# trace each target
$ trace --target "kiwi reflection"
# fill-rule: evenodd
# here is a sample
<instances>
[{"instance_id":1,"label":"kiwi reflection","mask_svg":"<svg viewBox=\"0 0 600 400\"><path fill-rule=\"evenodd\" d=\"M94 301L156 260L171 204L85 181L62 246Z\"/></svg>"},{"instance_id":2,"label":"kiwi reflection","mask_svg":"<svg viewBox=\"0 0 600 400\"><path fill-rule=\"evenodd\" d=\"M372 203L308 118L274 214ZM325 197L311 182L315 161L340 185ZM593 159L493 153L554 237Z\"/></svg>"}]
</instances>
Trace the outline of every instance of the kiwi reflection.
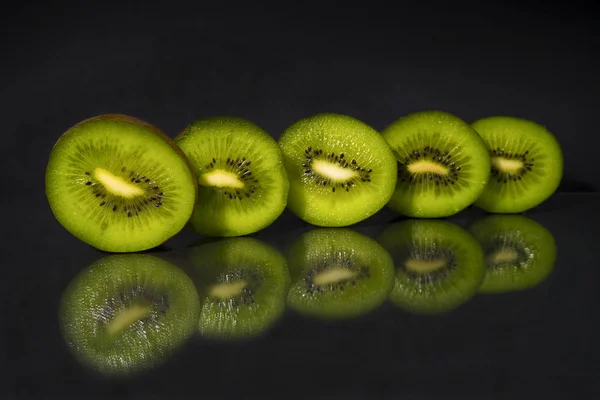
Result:
<instances>
[{"instance_id":1,"label":"kiwi reflection","mask_svg":"<svg viewBox=\"0 0 600 400\"><path fill-rule=\"evenodd\" d=\"M556 246L552 234L537 222L529 218L519 215L490 215L472 224L469 229L481 244L484 250L486 258L486 274L484 282L478 290L482 293L500 293L528 289L537 285L549 275L555 265L556 253Z\"/></svg>"},{"instance_id":2,"label":"kiwi reflection","mask_svg":"<svg viewBox=\"0 0 600 400\"><path fill-rule=\"evenodd\" d=\"M395 284L389 298L391 302L401 308L416 313L430 314L450 311L469 300L477 291L484 278L485 271L483 250L473 236L459 226L444 220L407 220L392 225L380 236L379 241L391 254L396 268Z\"/></svg>"},{"instance_id":3,"label":"kiwi reflection","mask_svg":"<svg viewBox=\"0 0 600 400\"><path fill-rule=\"evenodd\" d=\"M163 361L194 332L199 311L198 295L192 281L183 271L164 260L147 254L109 255L97 261L79 274L68 286L63 294L59 311L62 333L68 345L80 362L102 373L109 374L128 374L151 368Z\"/></svg>"},{"instance_id":4,"label":"kiwi reflection","mask_svg":"<svg viewBox=\"0 0 600 400\"><path fill-rule=\"evenodd\" d=\"M199 245L191 249L191 258L194 265L195 279L200 296L201 310L198 326L201 336L217 339L241 339L255 336L271 327L280 317L285 309L285 298L289 285L289 274L284 257L275 249L256 239L245 237L237 237L215 240Z\"/></svg>"},{"instance_id":5,"label":"kiwi reflection","mask_svg":"<svg viewBox=\"0 0 600 400\"><path fill-rule=\"evenodd\" d=\"M343 228L316 228L300 236L291 246L288 252L288 260L293 283L288 295L288 305L300 313L315 317L326 318L352 318L368 312L380 306L386 299L393 286L393 263L389 254L373 239L351 230Z\"/></svg>"}]
</instances>

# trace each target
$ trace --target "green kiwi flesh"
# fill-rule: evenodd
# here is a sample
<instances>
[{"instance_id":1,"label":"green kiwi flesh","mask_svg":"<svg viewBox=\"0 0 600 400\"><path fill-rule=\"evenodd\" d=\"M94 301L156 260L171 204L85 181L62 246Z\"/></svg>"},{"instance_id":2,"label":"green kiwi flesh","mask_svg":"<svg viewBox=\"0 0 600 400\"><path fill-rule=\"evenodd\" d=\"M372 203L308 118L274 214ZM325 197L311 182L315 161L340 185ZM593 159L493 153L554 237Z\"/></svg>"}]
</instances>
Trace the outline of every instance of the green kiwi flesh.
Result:
<instances>
[{"instance_id":1,"label":"green kiwi flesh","mask_svg":"<svg viewBox=\"0 0 600 400\"><path fill-rule=\"evenodd\" d=\"M198 296L192 281L183 271L164 260L147 254L109 255L95 262L72 280L62 295L59 314L62 334L67 344L81 363L104 374L128 374L152 368L164 360L185 342L194 331L200 310Z\"/></svg>"},{"instance_id":2,"label":"green kiwi flesh","mask_svg":"<svg viewBox=\"0 0 600 400\"><path fill-rule=\"evenodd\" d=\"M49 204L56 218L68 231L81 240L101 250L111 252L134 252L153 248L164 242L182 229L190 217L195 203L196 189L195 180L185 158L170 139L155 128L143 122L124 115L103 115L83 121L71 128L61 136L51 151L46 171L46 193Z\"/></svg>"},{"instance_id":3,"label":"green kiwi flesh","mask_svg":"<svg viewBox=\"0 0 600 400\"><path fill-rule=\"evenodd\" d=\"M190 223L195 232L209 236L224 237L246 235L268 227L286 208L289 184L283 163L281 151L275 140L259 127L251 122L238 117L213 117L199 120L191 124L175 139L176 143L188 157L198 179L198 199Z\"/></svg>"},{"instance_id":4,"label":"green kiwi flesh","mask_svg":"<svg viewBox=\"0 0 600 400\"><path fill-rule=\"evenodd\" d=\"M529 289L537 285L545 279L554 268L557 252L555 242L552 234L536 221L520 215L490 215L472 224L469 229L481 244L486 256L486 278L479 289L480 293L499 293Z\"/></svg>"},{"instance_id":5,"label":"green kiwi flesh","mask_svg":"<svg viewBox=\"0 0 600 400\"><path fill-rule=\"evenodd\" d=\"M559 186L563 171L563 157L560 145L552 133L542 126L532 121L519 118L503 116L496 116L481 119L473 123L472 127L481 135L489 151L491 158L491 179L475 205L489 212L498 213L519 213L537 206L553 194Z\"/></svg>"},{"instance_id":6,"label":"green kiwi flesh","mask_svg":"<svg viewBox=\"0 0 600 400\"><path fill-rule=\"evenodd\" d=\"M200 334L205 337L223 340L254 337L270 328L281 316L285 308L285 301L290 279L285 259L277 250L254 238L244 237L240 238L227 238L206 243L192 248L190 254L194 267L195 280L200 294L201 310L198 326Z\"/></svg>"},{"instance_id":7,"label":"green kiwi flesh","mask_svg":"<svg viewBox=\"0 0 600 400\"><path fill-rule=\"evenodd\" d=\"M358 317L380 306L386 299L393 285L393 263L391 257L375 240L349 229L337 228L318 228L303 234L294 242L287 252L292 282L288 297L288 305L297 312L313 317L338 319Z\"/></svg>"},{"instance_id":8,"label":"green kiwi flesh","mask_svg":"<svg viewBox=\"0 0 600 400\"><path fill-rule=\"evenodd\" d=\"M378 132L366 124L350 116L328 113L323 113L298 120L285 130L279 140L290 182L290 189L288 204L289 209L303 220L316 226L335 227L346 226L359 222L376 213L388 202L393 192L396 180L396 167L394 158L385 141Z\"/></svg>"},{"instance_id":9,"label":"green kiwi flesh","mask_svg":"<svg viewBox=\"0 0 600 400\"><path fill-rule=\"evenodd\" d=\"M455 116L445 112L433 110L427 110L406 115L393 122L382 131L382 135L390 146L397 162L397 171L398 177L394 193L388 205L392 209L409 217L432 218L446 217L457 213L476 201L485 188L490 176L490 158L484 143L477 133L465 122Z\"/></svg>"},{"instance_id":10,"label":"green kiwi flesh","mask_svg":"<svg viewBox=\"0 0 600 400\"><path fill-rule=\"evenodd\" d=\"M470 299L477 291L484 278L485 272L485 262L482 248L472 235L455 224L441 220L407 220L392 225L379 237L379 241L391 254L396 267L395 285L389 297L391 302L401 308L414 313L431 314L446 312L456 308Z\"/></svg>"}]
</instances>

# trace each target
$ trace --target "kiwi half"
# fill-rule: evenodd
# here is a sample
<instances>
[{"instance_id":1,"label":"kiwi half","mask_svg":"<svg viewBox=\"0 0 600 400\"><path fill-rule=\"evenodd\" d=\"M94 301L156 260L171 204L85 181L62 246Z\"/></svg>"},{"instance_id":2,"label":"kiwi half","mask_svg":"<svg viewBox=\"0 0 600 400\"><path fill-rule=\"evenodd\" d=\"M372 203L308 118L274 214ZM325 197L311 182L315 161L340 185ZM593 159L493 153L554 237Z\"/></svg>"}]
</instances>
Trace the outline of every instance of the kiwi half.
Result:
<instances>
[{"instance_id":1,"label":"kiwi half","mask_svg":"<svg viewBox=\"0 0 600 400\"><path fill-rule=\"evenodd\" d=\"M412 217L431 218L446 217L455 214L475 202L484 189L490 177L490 158L484 143L477 133L465 122L453 115L441 111L429 110L410 114L393 122L382 131L382 135L390 146L397 162L397 171L398 177L394 193L388 205L392 209L404 215Z\"/></svg>"},{"instance_id":2,"label":"kiwi half","mask_svg":"<svg viewBox=\"0 0 600 400\"><path fill-rule=\"evenodd\" d=\"M154 127L144 122L128 116L111 114L95 117L81 122L69 129L57 142L52 149L46 171L46 195L55 217L66 229L81 240L101 250L112 252L133 252L153 248L164 242L182 229L192 213L196 195L196 182L184 156L169 138Z\"/></svg>"},{"instance_id":3,"label":"kiwi half","mask_svg":"<svg viewBox=\"0 0 600 400\"><path fill-rule=\"evenodd\" d=\"M256 239L244 237L245 238L229 238L206 243L191 249L191 258L195 268L195 279L200 295L202 306L198 325L201 336L217 339L238 339L252 337L268 329L279 319L285 308L285 300L290 280L285 258L275 249Z\"/></svg>"},{"instance_id":4,"label":"kiwi half","mask_svg":"<svg viewBox=\"0 0 600 400\"><path fill-rule=\"evenodd\" d=\"M145 254L128 254L104 257L76 276L63 293L59 311L61 330L65 340L79 361L91 368L105 374L127 374L149 369L163 361L194 332L200 308L198 296L192 281L184 272L164 260Z\"/></svg>"},{"instance_id":5,"label":"kiwi half","mask_svg":"<svg viewBox=\"0 0 600 400\"><path fill-rule=\"evenodd\" d=\"M286 206L289 185L283 164L281 151L275 140L259 127L251 122L238 117L213 117L196 121L187 127L175 140L177 144L188 157L192 164L199 183L198 198L190 223L196 232L210 236L239 236L255 232L268 226L282 213Z\"/></svg>"},{"instance_id":6,"label":"kiwi half","mask_svg":"<svg viewBox=\"0 0 600 400\"><path fill-rule=\"evenodd\" d=\"M380 236L379 241L391 254L396 266L395 284L389 298L392 303L407 311L424 314L445 312L456 308L470 299L477 291L484 278L485 272L485 262L482 248L472 235L455 224L441 220L407 220L392 225Z\"/></svg>"},{"instance_id":7,"label":"kiwi half","mask_svg":"<svg viewBox=\"0 0 600 400\"><path fill-rule=\"evenodd\" d=\"M287 252L292 282L288 297L288 305L300 313L314 317L329 318L350 318L362 315L380 306L386 299L393 285L393 263L391 257L375 240L349 229L333 228L318 228L310 231L300 236L292 245Z\"/></svg>"},{"instance_id":8,"label":"kiwi half","mask_svg":"<svg viewBox=\"0 0 600 400\"><path fill-rule=\"evenodd\" d=\"M472 127L481 135L489 151L491 158L491 179L475 205L487 211L495 213L518 213L537 206L553 194L559 186L563 171L563 158L562 151L558 142L551 132L544 127L532 121L519 118L502 116L494 116L481 119L473 123Z\"/></svg>"},{"instance_id":9,"label":"kiwi half","mask_svg":"<svg viewBox=\"0 0 600 400\"><path fill-rule=\"evenodd\" d=\"M314 225L332 227L347 226L363 220L380 210L390 200L396 181L396 165L391 151L379 133L361 121L346 115L324 113L304 118L294 123L285 130L279 140L290 182L290 189L288 204L289 209L303 220Z\"/></svg>"},{"instance_id":10,"label":"kiwi half","mask_svg":"<svg viewBox=\"0 0 600 400\"><path fill-rule=\"evenodd\" d=\"M485 293L500 293L528 289L537 285L547 277L554 268L557 251L554 239L551 233L534 220L520 215L490 215L472 224L469 229L481 244L485 252L486 258L486 277L478 291Z\"/></svg>"}]
</instances>

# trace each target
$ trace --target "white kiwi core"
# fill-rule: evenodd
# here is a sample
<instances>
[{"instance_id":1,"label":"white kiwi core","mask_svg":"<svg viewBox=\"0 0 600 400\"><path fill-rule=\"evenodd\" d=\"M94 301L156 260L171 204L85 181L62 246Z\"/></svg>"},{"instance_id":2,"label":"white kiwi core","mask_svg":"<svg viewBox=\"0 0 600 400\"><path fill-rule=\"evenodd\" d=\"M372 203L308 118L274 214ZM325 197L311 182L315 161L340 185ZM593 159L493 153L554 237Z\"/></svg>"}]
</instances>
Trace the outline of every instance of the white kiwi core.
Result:
<instances>
[{"instance_id":1,"label":"white kiwi core","mask_svg":"<svg viewBox=\"0 0 600 400\"><path fill-rule=\"evenodd\" d=\"M110 192L115 195L127 198L131 198L143 194L144 190L120 177L114 175L108 171L101 168L95 168L94 173L94 177Z\"/></svg>"},{"instance_id":2,"label":"white kiwi core","mask_svg":"<svg viewBox=\"0 0 600 400\"><path fill-rule=\"evenodd\" d=\"M340 181L342 182L358 176L358 172L351 169L342 167L323 160L313 160L311 165L313 170L322 176L326 177L334 181Z\"/></svg>"},{"instance_id":3,"label":"white kiwi core","mask_svg":"<svg viewBox=\"0 0 600 400\"><path fill-rule=\"evenodd\" d=\"M247 286L247 283L243 281L239 281L235 282L225 282L216 284L212 286L209 291L209 296L223 300L231 298L242 293L243 289Z\"/></svg>"},{"instance_id":4,"label":"white kiwi core","mask_svg":"<svg viewBox=\"0 0 600 400\"><path fill-rule=\"evenodd\" d=\"M509 159L502 157L492 157L491 163L493 167L497 170L510 173L516 173L525 166L522 161L513 159Z\"/></svg>"},{"instance_id":5,"label":"white kiwi core","mask_svg":"<svg viewBox=\"0 0 600 400\"><path fill-rule=\"evenodd\" d=\"M344 267L337 266L330 268L315 275L312 281L316 285L320 286L338 282L350 279L356 276L356 272L348 269Z\"/></svg>"},{"instance_id":6,"label":"white kiwi core","mask_svg":"<svg viewBox=\"0 0 600 400\"><path fill-rule=\"evenodd\" d=\"M110 335L114 335L122 331L128 327L133 323L148 315L151 310L149 306L134 304L116 315L113 320L109 323L107 327L107 331Z\"/></svg>"},{"instance_id":7,"label":"white kiwi core","mask_svg":"<svg viewBox=\"0 0 600 400\"><path fill-rule=\"evenodd\" d=\"M244 188L244 183L240 181L237 175L230 172L217 169L207 173L201 174L198 180L199 184L206 187L221 187L240 188Z\"/></svg>"},{"instance_id":8,"label":"white kiwi core","mask_svg":"<svg viewBox=\"0 0 600 400\"><path fill-rule=\"evenodd\" d=\"M492 253L487 257L489 262L492 264L498 264L508 262L514 262L518 260L519 254L513 249L503 249Z\"/></svg>"},{"instance_id":9,"label":"white kiwi core","mask_svg":"<svg viewBox=\"0 0 600 400\"><path fill-rule=\"evenodd\" d=\"M405 264L404 264L407 269L414 272L423 273L431 272L445 267L447 263L447 259L424 260L414 259L410 259L406 260Z\"/></svg>"},{"instance_id":10,"label":"white kiwi core","mask_svg":"<svg viewBox=\"0 0 600 400\"><path fill-rule=\"evenodd\" d=\"M425 160L421 160L410 164L407 168L409 172L414 173L433 173L441 175L445 175L448 174L449 170L448 168L442 165L429 161Z\"/></svg>"}]
</instances>

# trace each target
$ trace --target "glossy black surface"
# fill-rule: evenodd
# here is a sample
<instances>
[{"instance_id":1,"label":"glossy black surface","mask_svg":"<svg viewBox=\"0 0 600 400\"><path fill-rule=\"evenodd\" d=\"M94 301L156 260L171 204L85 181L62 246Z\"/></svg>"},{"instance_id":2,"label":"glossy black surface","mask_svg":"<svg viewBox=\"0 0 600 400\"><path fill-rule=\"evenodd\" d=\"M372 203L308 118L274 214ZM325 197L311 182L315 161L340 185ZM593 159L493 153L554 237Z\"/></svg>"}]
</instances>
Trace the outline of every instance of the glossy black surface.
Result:
<instances>
[{"instance_id":1,"label":"glossy black surface","mask_svg":"<svg viewBox=\"0 0 600 400\"><path fill-rule=\"evenodd\" d=\"M273 327L258 337L235 342L205 339L196 333L164 363L143 373L129 377L106 377L80 364L69 350L61 333L58 312L60 297L71 280L93 262L107 256L80 242L54 222L44 225L44 242L29 251L10 253L6 270L11 278L2 282L15 294L4 307L4 317L12 323L3 327L5 344L2 360L10 377L9 394L25 397L68 396L134 396L140 398L156 396L193 395L199 398L210 397L278 394L284 397L300 395L345 396L399 395L410 393L433 394L533 394L562 395L596 388L596 362L599 354L597 335L598 294L596 287L600 275L595 258L598 234L600 196L557 194L544 204L526 214L552 233L558 250L556 264L550 275L535 288L506 294L478 294L452 311L432 316L412 314L388 303L358 318L338 321L322 320L303 316L288 309ZM314 229L287 212L275 224L253 236L283 252L301 233ZM160 249L149 252L163 258L187 253L200 238L186 229ZM351 228L370 237L377 237L399 217L385 208L377 215ZM465 227L485 216L479 209L470 208L447 220Z\"/></svg>"}]
</instances>

